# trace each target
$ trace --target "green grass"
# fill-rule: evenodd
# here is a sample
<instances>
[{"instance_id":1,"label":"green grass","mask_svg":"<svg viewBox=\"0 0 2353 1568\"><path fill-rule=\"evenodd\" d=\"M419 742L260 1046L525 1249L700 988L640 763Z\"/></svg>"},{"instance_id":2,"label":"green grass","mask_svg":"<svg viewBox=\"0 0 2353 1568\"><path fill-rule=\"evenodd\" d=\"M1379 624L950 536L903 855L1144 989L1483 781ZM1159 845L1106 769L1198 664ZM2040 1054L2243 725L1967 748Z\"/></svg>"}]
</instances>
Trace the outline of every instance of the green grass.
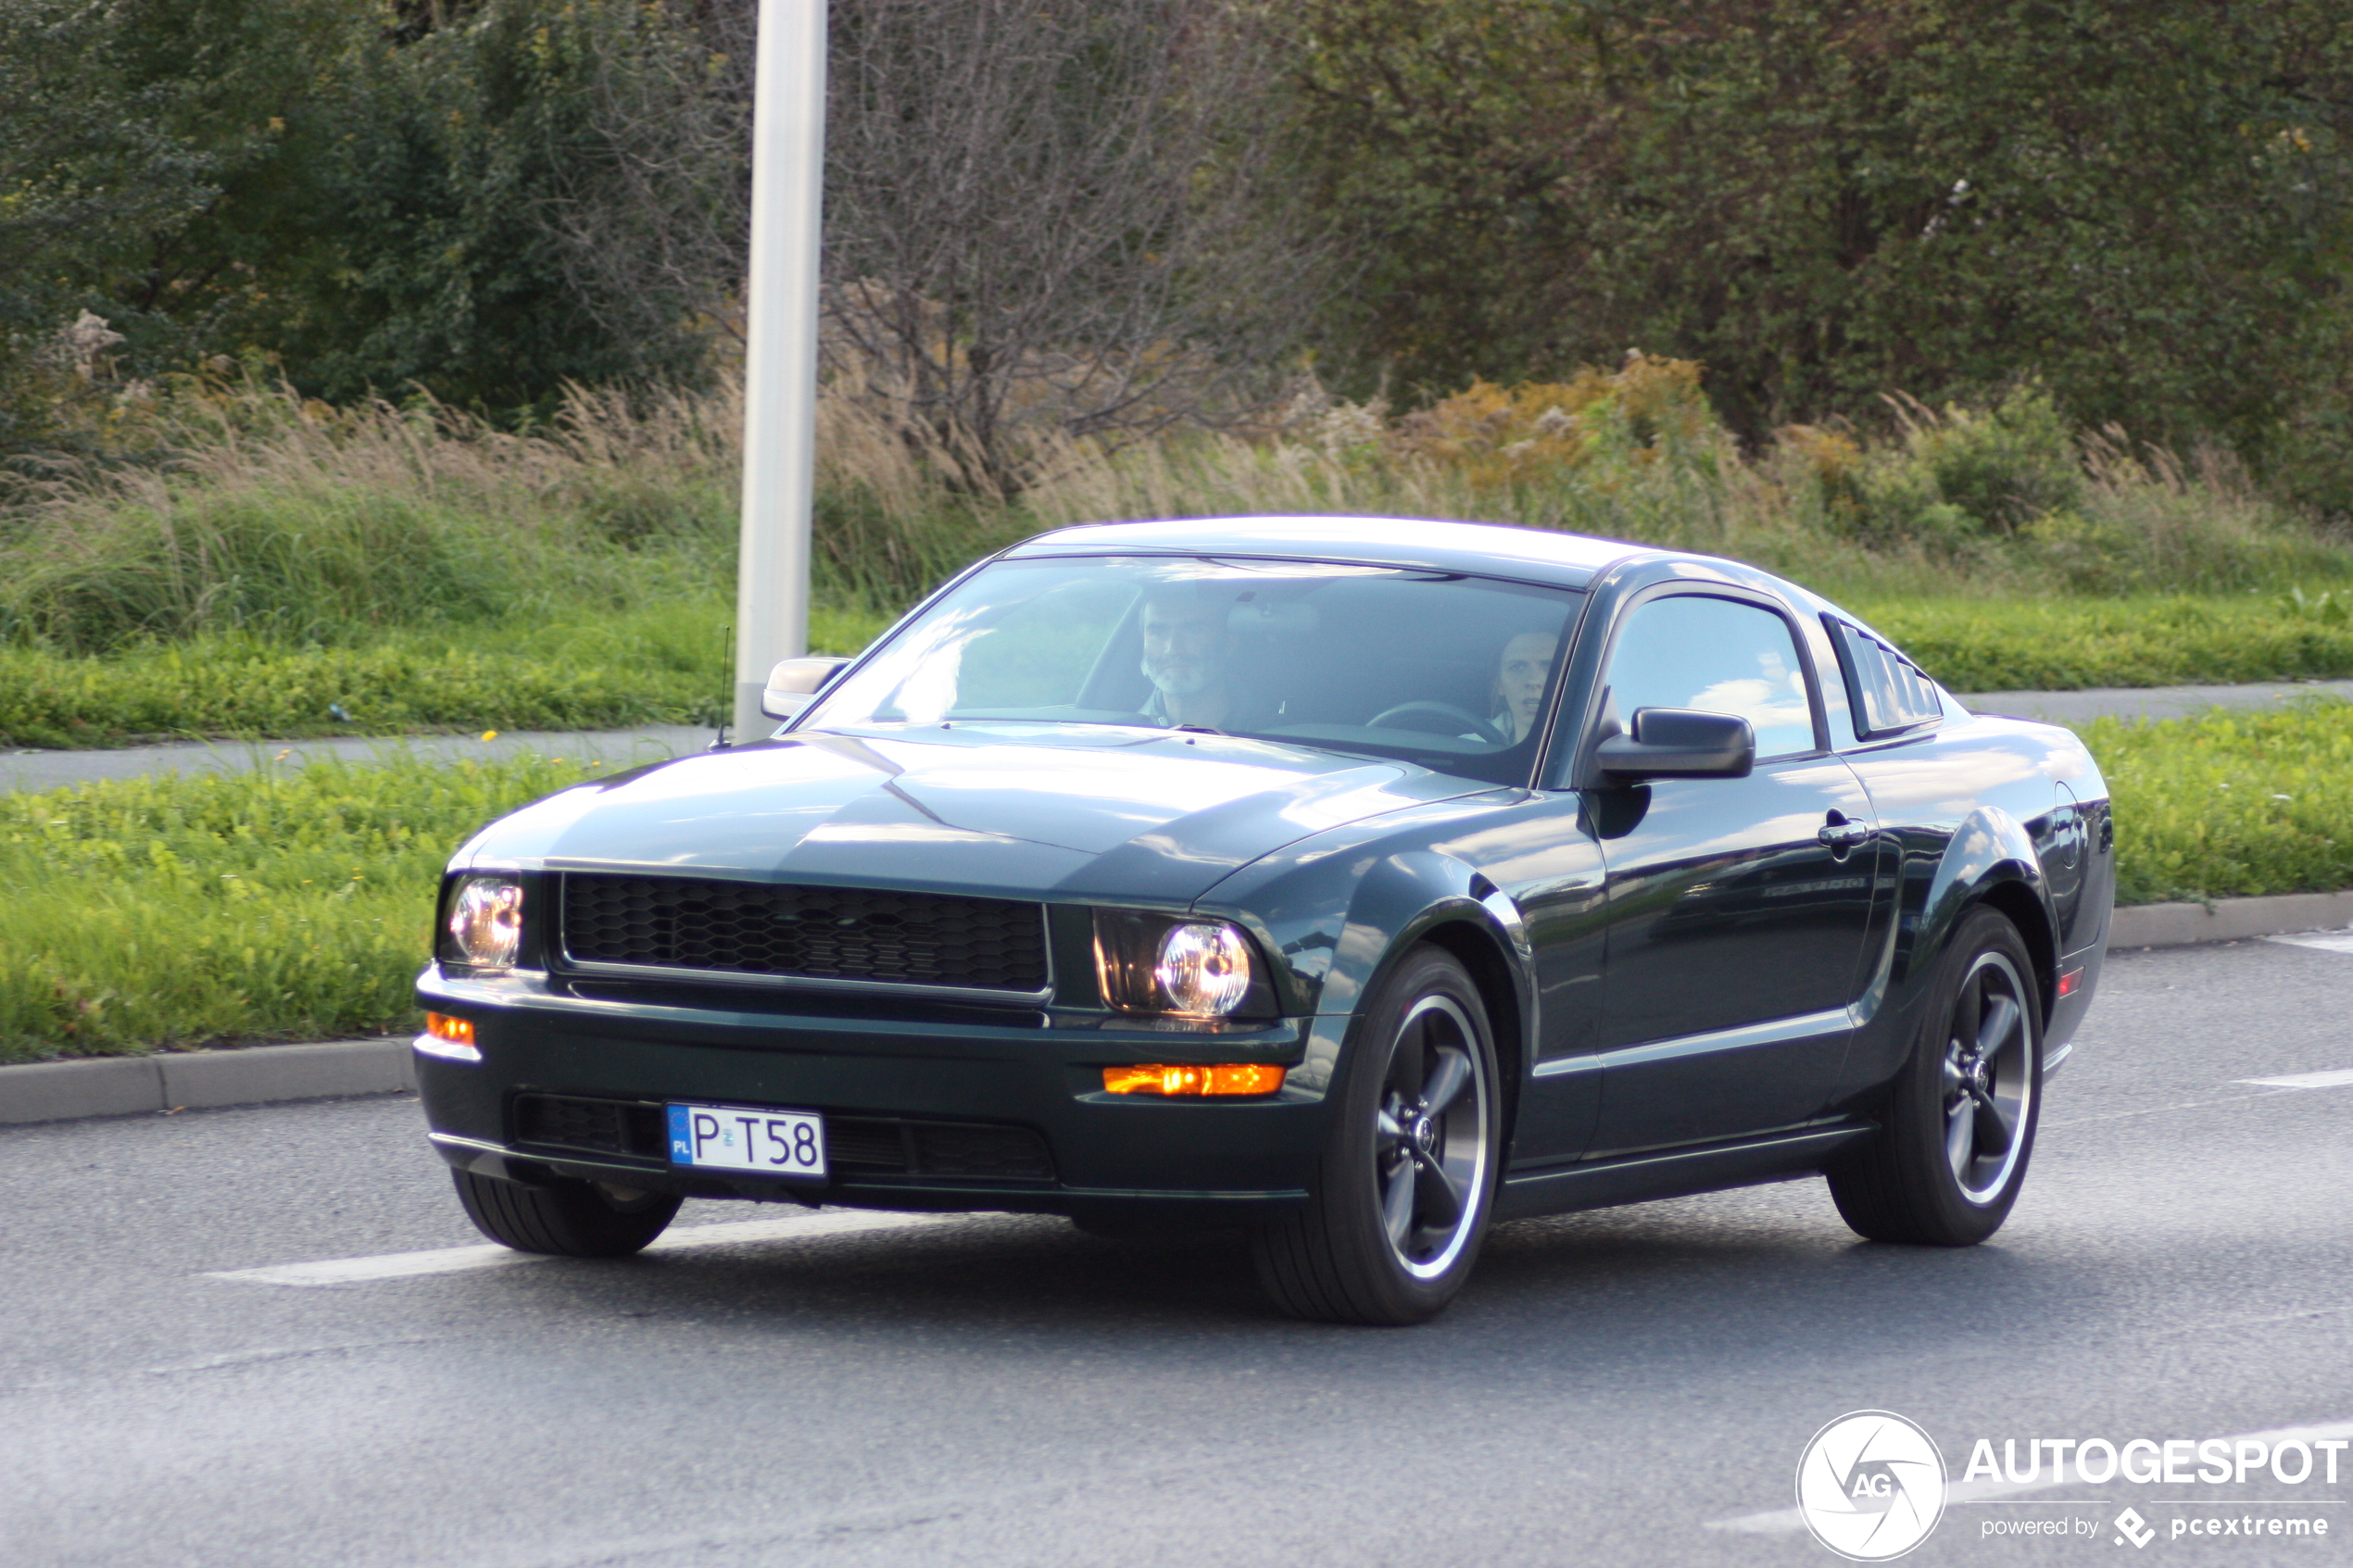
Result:
<instances>
[{"instance_id":1,"label":"green grass","mask_svg":"<svg viewBox=\"0 0 2353 1568\"><path fill-rule=\"evenodd\" d=\"M409 759L366 769L318 762L292 771L108 781L49 793L0 797L0 895L9 910L0 953L0 1060L132 1052L199 1043L336 1037L407 1024L413 1015L409 985L425 958L434 889L447 857L479 825L539 796L593 774L600 765L532 758L447 766Z\"/></svg>"},{"instance_id":2,"label":"green grass","mask_svg":"<svg viewBox=\"0 0 2353 1568\"><path fill-rule=\"evenodd\" d=\"M517 619L462 628L401 628L356 646L288 646L261 634L230 632L137 644L112 655L75 658L34 647L0 647L0 746L103 747L172 737L281 738L349 733L380 734L475 730L594 730L649 723L717 723L732 681L726 636L733 608L708 596L547 621ZM887 623L882 613L815 607L810 640L815 652L855 653Z\"/></svg>"},{"instance_id":3,"label":"green grass","mask_svg":"<svg viewBox=\"0 0 2353 1568\"><path fill-rule=\"evenodd\" d=\"M409 984L426 957L433 895L448 853L484 822L596 772L596 765L528 757L506 762L439 764L407 759L365 769L323 762L280 773L147 777L0 798L0 895L9 911L0 952L0 1061L126 1053L211 1043L333 1037L413 1025ZM2120 903L2353 887L2353 704L2317 701L2289 710L2144 723L2099 720L2082 730L2112 786L2118 822Z\"/></svg>"},{"instance_id":4,"label":"green grass","mask_svg":"<svg viewBox=\"0 0 2353 1568\"><path fill-rule=\"evenodd\" d=\"M2353 888L2353 703L2309 698L2285 711L2230 712L2154 722L2101 719L2079 729L2109 783L2118 829L2119 903L2139 903Z\"/></svg>"},{"instance_id":5,"label":"green grass","mask_svg":"<svg viewBox=\"0 0 2353 1568\"><path fill-rule=\"evenodd\" d=\"M716 723L729 683L725 640L732 608L711 595L612 609L496 621L483 625L397 628L355 645L290 646L258 633L228 632L140 643L110 655L76 658L36 647L0 647L0 746L103 746L171 736L279 738L345 733L608 729L641 723ZM2332 597L2300 606L2290 597L2246 596L2095 599L1883 599L1853 606L1954 691L1973 692L2353 678L2353 624ZM812 610L811 642L815 652L856 653L888 623L886 611L820 605Z\"/></svg>"},{"instance_id":6,"label":"green grass","mask_svg":"<svg viewBox=\"0 0 2353 1568\"><path fill-rule=\"evenodd\" d=\"M1898 599L1856 603L1853 607L1951 690L1965 692L2067 690L2353 677L2353 621L2340 593L2310 597L2273 595L2142 596L2113 599Z\"/></svg>"}]
</instances>

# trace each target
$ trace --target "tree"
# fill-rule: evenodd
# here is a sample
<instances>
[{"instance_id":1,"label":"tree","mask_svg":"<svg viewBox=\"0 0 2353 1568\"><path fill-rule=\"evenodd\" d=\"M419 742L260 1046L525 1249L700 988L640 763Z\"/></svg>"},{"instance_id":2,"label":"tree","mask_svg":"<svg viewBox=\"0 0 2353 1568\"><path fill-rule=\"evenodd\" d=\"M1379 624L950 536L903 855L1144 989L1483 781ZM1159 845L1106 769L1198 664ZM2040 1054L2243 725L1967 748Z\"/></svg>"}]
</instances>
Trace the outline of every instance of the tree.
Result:
<instances>
[{"instance_id":1,"label":"tree","mask_svg":"<svg viewBox=\"0 0 2353 1568\"><path fill-rule=\"evenodd\" d=\"M46 433L48 411L72 368L57 361L55 336L91 304L107 304L104 282L135 259L154 234L177 230L213 197L216 160L176 132L170 122L179 98L169 84L138 82L117 54L117 17L103 7L64 0L10 0L0 11L0 451L22 446Z\"/></svg>"},{"instance_id":2,"label":"tree","mask_svg":"<svg viewBox=\"0 0 2353 1568\"><path fill-rule=\"evenodd\" d=\"M950 449L970 452L973 483L1005 490L1021 482L1009 426L1039 419L1077 435L1144 431L1211 412L1241 375L1268 365L1302 326L1326 256L1283 209L1274 174L1268 61L1219 0L861 0L836 7L828 139L826 305L837 355L931 428Z\"/></svg>"},{"instance_id":3,"label":"tree","mask_svg":"<svg viewBox=\"0 0 2353 1568\"><path fill-rule=\"evenodd\" d=\"M2221 432L2255 452L2277 443L2305 399L2328 395L2347 347L2344 299L2353 246L2353 38L2338 6L2307 0L1668 0L1634 8L1609 0L1303 0L1277 17L1317 207L1345 220L1373 270L1327 328L1360 359L1436 385L1614 361L1629 345L1706 361L1710 392L1743 431L1868 408L1882 391L1965 395L2038 373L2071 417L2166 439Z\"/></svg>"}]
</instances>

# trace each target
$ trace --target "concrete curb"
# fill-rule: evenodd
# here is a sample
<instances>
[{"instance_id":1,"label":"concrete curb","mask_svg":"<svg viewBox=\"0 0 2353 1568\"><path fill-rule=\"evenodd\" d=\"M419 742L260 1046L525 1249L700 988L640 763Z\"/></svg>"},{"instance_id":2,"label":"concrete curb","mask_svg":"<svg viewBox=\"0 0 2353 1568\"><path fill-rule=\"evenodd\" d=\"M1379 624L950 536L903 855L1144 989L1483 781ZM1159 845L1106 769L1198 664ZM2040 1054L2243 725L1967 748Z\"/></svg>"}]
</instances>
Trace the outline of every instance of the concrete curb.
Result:
<instances>
[{"instance_id":1,"label":"concrete curb","mask_svg":"<svg viewBox=\"0 0 2353 1568\"><path fill-rule=\"evenodd\" d=\"M415 1088L410 1042L401 1037L0 1066L0 1125L387 1093Z\"/></svg>"},{"instance_id":2,"label":"concrete curb","mask_svg":"<svg viewBox=\"0 0 2353 1568\"><path fill-rule=\"evenodd\" d=\"M2111 918L2109 944L2112 948L2171 947L2353 926L2353 890L2218 900L2212 907L2191 903L2169 903L2118 909Z\"/></svg>"},{"instance_id":3,"label":"concrete curb","mask_svg":"<svg viewBox=\"0 0 2353 1568\"><path fill-rule=\"evenodd\" d=\"M411 1047L404 1037L0 1066L0 1125L388 1093L415 1088ZM2177 903L2120 908L2111 917L2111 948L2163 947L2353 926L2353 891L2222 900L2212 906Z\"/></svg>"}]
</instances>

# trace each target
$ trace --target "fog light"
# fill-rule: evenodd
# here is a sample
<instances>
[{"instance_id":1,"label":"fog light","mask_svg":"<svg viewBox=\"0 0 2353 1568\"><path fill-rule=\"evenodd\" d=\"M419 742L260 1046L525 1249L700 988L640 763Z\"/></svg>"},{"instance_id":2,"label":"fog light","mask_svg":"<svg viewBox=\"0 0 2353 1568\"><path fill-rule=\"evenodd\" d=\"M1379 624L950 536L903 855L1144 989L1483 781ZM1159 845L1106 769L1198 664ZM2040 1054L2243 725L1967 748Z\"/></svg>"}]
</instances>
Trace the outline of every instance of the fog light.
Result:
<instances>
[{"instance_id":1,"label":"fog light","mask_svg":"<svg viewBox=\"0 0 2353 1568\"><path fill-rule=\"evenodd\" d=\"M1182 1065L1151 1064L1103 1068L1104 1089L1113 1094L1148 1094L1173 1097L1268 1095L1281 1089L1286 1072L1285 1067L1252 1064Z\"/></svg>"},{"instance_id":2,"label":"fog light","mask_svg":"<svg viewBox=\"0 0 2353 1568\"><path fill-rule=\"evenodd\" d=\"M471 1020L429 1011L425 1016L425 1032L414 1040L415 1048L426 1054L458 1061L479 1062L482 1059L475 1041L474 1027Z\"/></svg>"}]
</instances>

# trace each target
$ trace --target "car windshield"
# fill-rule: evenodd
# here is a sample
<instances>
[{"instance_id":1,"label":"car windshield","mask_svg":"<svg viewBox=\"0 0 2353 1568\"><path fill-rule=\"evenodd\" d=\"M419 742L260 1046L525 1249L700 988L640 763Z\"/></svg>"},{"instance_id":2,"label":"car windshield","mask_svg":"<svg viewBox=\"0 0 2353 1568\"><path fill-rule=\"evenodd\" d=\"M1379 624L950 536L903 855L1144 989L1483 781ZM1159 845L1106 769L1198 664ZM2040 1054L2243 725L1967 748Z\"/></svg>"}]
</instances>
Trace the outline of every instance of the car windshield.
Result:
<instances>
[{"instance_id":1,"label":"car windshield","mask_svg":"<svg viewBox=\"0 0 2353 1568\"><path fill-rule=\"evenodd\" d=\"M1527 778L1578 593L1434 571L1316 562L1170 558L1063 558L998 561L930 607L818 706L800 728L903 728L972 720L1182 728L1397 757L1494 783Z\"/></svg>"}]
</instances>

